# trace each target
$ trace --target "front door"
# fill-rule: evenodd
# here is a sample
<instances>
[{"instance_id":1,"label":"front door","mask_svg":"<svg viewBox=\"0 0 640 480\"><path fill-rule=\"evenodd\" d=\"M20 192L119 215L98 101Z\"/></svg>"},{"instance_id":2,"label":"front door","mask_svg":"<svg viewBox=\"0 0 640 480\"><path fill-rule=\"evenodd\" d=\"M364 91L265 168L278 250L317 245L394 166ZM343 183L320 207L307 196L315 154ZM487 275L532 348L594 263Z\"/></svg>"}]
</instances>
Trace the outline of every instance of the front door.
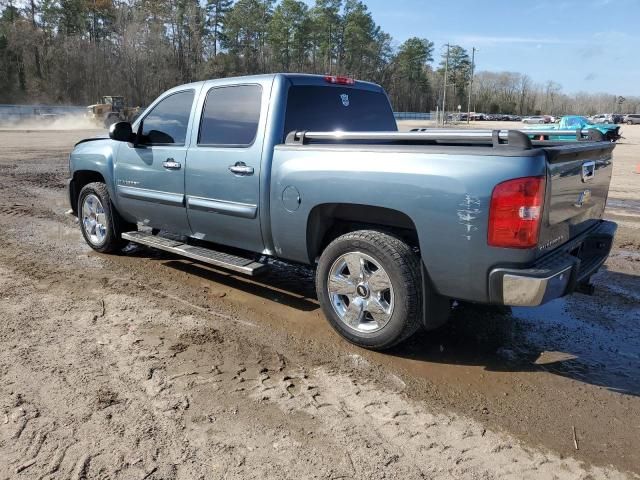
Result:
<instances>
[{"instance_id":1,"label":"front door","mask_svg":"<svg viewBox=\"0 0 640 480\"><path fill-rule=\"evenodd\" d=\"M197 139L188 151L185 184L188 217L193 237L213 242L259 252L264 248L260 228L259 211L260 171L263 139L258 134L261 118L262 86L254 84L210 88L205 98Z\"/></svg>"},{"instance_id":2,"label":"front door","mask_svg":"<svg viewBox=\"0 0 640 480\"><path fill-rule=\"evenodd\" d=\"M185 205L184 186L188 140L189 125L195 93L193 88L169 94L158 102L141 121L140 134L136 145L124 143L120 145L115 166L116 192L120 209L133 216L136 221L148 226L186 235L190 234Z\"/></svg>"}]
</instances>

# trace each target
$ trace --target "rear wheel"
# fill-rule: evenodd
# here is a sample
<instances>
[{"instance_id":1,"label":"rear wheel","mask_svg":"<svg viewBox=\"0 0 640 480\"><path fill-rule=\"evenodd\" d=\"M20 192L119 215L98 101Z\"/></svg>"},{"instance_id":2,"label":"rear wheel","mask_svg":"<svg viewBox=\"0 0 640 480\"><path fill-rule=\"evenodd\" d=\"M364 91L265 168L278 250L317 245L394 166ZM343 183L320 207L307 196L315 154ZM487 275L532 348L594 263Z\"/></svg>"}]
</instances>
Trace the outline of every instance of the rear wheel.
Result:
<instances>
[{"instance_id":1,"label":"rear wheel","mask_svg":"<svg viewBox=\"0 0 640 480\"><path fill-rule=\"evenodd\" d=\"M362 230L349 233L337 238L325 249L320 258L316 275L316 287L319 300L325 315L334 329L347 340L362 347L380 350L392 347L412 335L419 327L422 308L421 274L419 258L405 242L389 234L371 230Z\"/></svg>"},{"instance_id":2,"label":"rear wheel","mask_svg":"<svg viewBox=\"0 0 640 480\"><path fill-rule=\"evenodd\" d=\"M628 122L627 120L627 125L633 125L633 123L630 119Z\"/></svg>"},{"instance_id":3,"label":"rear wheel","mask_svg":"<svg viewBox=\"0 0 640 480\"><path fill-rule=\"evenodd\" d=\"M119 215L111 203L109 194L105 184L98 182L92 182L83 187L79 195L78 204L78 217L80 221L81 230L85 240L91 248L99 252L106 253L117 252L129 243L121 238L121 234L126 228L133 229L133 225L126 223Z\"/></svg>"}]
</instances>

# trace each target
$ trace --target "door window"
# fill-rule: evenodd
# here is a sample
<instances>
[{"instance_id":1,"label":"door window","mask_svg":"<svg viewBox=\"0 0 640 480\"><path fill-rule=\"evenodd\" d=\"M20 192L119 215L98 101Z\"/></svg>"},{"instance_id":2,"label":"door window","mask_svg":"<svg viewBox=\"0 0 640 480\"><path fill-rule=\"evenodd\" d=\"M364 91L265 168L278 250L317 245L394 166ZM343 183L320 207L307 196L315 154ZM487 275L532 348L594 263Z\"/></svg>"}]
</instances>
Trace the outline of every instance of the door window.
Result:
<instances>
[{"instance_id":1,"label":"door window","mask_svg":"<svg viewBox=\"0 0 640 480\"><path fill-rule=\"evenodd\" d=\"M184 145L186 139L188 123L194 98L194 90L187 90L181 92L175 93L168 96L159 102L147 115L143 120L142 127L142 137L139 143L149 145Z\"/></svg>"},{"instance_id":2,"label":"door window","mask_svg":"<svg viewBox=\"0 0 640 480\"><path fill-rule=\"evenodd\" d=\"M260 85L241 85L225 87L213 88L207 93L200 126L198 145L209 146L244 147L252 145L256 136L260 114L262 91Z\"/></svg>"}]
</instances>

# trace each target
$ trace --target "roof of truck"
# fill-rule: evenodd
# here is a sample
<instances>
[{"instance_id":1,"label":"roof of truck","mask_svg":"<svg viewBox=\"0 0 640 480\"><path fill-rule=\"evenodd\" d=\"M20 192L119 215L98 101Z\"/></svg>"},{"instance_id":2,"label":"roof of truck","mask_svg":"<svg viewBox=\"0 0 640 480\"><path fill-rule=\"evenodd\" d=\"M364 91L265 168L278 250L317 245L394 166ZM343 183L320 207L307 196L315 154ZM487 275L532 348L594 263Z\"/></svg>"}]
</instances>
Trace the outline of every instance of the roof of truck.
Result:
<instances>
[{"instance_id":1,"label":"roof of truck","mask_svg":"<svg viewBox=\"0 0 640 480\"><path fill-rule=\"evenodd\" d=\"M231 83L235 81L242 82L253 81L257 82L266 81L270 81L277 77L282 77L288 80L294 84L319 85L334 85L325 80L326 75L298 73L273 73L269 74L262 74L242 76L213 78L206 80L179 85L169 90L180 89L187 87L196 87L215 81L222 81ZM355 79L355 85L336 85L343 87L356 87L384 91L381 86L372 82Z\"/></svg>"}]
</instances>

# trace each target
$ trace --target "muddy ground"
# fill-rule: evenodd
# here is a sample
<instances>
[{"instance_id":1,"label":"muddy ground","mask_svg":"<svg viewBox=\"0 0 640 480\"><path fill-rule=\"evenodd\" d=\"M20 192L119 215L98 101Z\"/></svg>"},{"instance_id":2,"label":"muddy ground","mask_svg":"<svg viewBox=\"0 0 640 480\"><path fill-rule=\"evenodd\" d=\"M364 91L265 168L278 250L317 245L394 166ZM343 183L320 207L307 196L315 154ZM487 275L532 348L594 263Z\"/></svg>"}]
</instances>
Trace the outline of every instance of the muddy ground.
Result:
<instances>
[{"instance_id":1,"label":"muddy ground","mask_svg":"<svg viewBox=\"0 0 640 480\"><path fill-rule=\"evenodd\" d=\"M594 280L598 288L594 297L577 295L534 309L486 309L461 305L454 310L452 321L438 332L420 334L388 353L372 353L347 344L329 328L317 306L310 269L276 264L266 276L250 279L142 248L130 248L120 256L96 255L83 241L77 224L68 215L64 186L68 153L74 142L97 131L0 131L0 478L172 479L213 478L376 478L399 479L428 478L637 478L640 468L640 174L634 173L640 160L640 126L624 127L625 139L617 147L608 215L621 225L611 258Z\"/></svg>"}]
</instances>

